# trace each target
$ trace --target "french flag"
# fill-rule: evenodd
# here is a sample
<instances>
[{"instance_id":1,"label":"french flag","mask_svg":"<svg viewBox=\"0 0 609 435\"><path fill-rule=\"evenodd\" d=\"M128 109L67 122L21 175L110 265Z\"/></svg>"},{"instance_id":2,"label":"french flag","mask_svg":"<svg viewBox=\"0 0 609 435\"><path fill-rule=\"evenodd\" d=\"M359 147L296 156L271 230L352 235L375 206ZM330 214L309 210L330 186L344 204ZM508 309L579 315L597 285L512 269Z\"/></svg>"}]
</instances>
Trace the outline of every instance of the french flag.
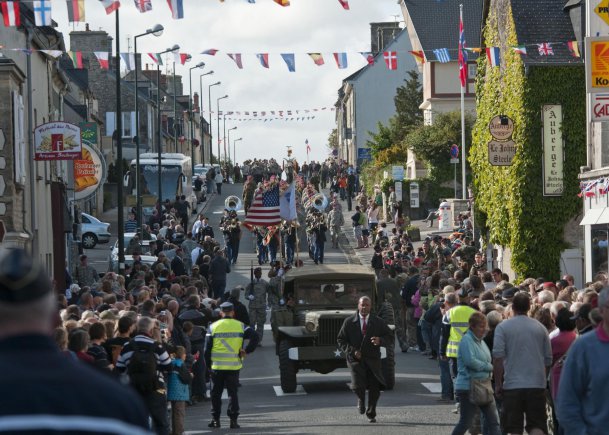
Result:
<instances>
[{"instance_id":1,"label":"french flag","mask_svg":"<svg viewBox=\"0 0 609 435\"><path fill-rule=\"evenodd\" d=\"M347 54L348 53L343 52L341 53L333 53L338 67L340 69L345 69L348 67Z\"/></svg>"},{"instance_id":2,"label":"french flag","mask_svg":"<svg viewBox=\"0 0 609 435\"><path fill-rule=\"evenodd\" d=\"M167 0L167 2L172 13L172 18L175 19L183 19L184 17L183 0Z\"/></svg>"},{"instance_id":3,"label":"french flag","mask_svg":"<svg viewBox=\"0 0 609 435\"><path fill-rule=\"evenodd\" d=\"M20 26L20 15L19 2L15 1L5 1L1 3L1 8L5 27L16 26Z\"/></svg>"},{"instance_id":4,"label":"french flag","mask_svg":"<svg viewBox=\"0 0 609 435\"><path fill-rule=\"evenodd\" d=\"M490 65L494 67L500 65L500 51L499 47L490 47L486 48L487 59Z\"/></svg>"}]
</instances>

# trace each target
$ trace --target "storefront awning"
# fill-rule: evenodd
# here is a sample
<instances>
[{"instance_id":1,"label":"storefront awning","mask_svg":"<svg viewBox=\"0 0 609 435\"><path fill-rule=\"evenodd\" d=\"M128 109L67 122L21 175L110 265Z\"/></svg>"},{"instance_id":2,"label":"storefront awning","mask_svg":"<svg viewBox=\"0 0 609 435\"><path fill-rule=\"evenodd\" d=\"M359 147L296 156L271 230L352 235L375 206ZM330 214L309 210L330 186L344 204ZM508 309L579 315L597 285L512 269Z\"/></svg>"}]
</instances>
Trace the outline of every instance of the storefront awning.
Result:
<instances>
[{"instance_id":1,"label":"storefront awning","mask_svg":"<svg viewBox=\"0 0 609 435\"><path fill-rule=\"evenodd\" d=\"M599 208L595 209L590 209L586 211L584 217L580 223L580 225L594 225L598 223L605 223L609 223L609 212L604 213L609 209L605 208ZM603 222L599 222L599 220L603 214L607 214L607 219Z\"/></svg>"}]
</instances>

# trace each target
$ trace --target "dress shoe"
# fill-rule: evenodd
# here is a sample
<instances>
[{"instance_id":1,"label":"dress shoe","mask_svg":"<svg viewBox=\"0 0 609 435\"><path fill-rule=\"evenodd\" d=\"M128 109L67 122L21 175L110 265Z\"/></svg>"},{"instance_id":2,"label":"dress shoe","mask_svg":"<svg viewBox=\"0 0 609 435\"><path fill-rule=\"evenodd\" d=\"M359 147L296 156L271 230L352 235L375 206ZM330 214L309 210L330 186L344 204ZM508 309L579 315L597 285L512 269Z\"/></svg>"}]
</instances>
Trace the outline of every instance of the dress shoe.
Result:
<instances>
[{"instance_id":1,"label":"dress shoe","mask_svg":"<svg viewBox=\"0 0 609 435\"><path fill-rule=\"evenodd\" d=\"M374 423L378 422L376 420L376 418L369 418L369 423Z\"/></svg>"},{"instance_id":2,"label":"dress shoe","mask_svg":"<svg viewBox=\"0 0 609 435\"><path fill-rule=\"evenodd\" d=\"M365 412L365 405L363 400L359 399L358 398L358 403L357 405L359 413L363 415Z\"/></svg>"},{"instance_id":3,"label":"dress shoe","mask_svg":"<svg viewBox=\"0 0 609 435\"><path fill-rule=\"evenodd\" d=\"M212 419L208 425L208 427L213 428L221 428L220 421L216 419Z\"/></svg>"},{"instance_id":4,"label":"dress shoe","mask_svg":"<svg viewBox=\"0 0 609 435\"><path fill-rule=\"evenodd\" d=\"M239 429L240 427L240 426L237 422L237 420L231 420L230 423L230 429Z\"/></svg>"}]
</instances>

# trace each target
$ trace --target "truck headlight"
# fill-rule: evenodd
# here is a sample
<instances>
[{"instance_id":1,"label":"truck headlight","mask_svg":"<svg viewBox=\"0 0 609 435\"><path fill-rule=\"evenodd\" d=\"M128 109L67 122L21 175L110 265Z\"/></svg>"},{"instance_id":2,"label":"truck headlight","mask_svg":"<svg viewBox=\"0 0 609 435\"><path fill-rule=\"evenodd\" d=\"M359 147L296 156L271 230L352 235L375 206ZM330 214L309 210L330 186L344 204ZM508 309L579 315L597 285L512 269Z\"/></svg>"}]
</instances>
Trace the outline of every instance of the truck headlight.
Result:
<instances>
[{"instance_id":1,"label":"truck headlight","mask_svg":"<svg viewBox=\"0 0 609 435\"><path fill-rule=\"evenodd\" d=\"M309 321L305 323L305 328L307 332L315 332L316 328L316 326L314 322Z\"/></svg>"}]
</instances>

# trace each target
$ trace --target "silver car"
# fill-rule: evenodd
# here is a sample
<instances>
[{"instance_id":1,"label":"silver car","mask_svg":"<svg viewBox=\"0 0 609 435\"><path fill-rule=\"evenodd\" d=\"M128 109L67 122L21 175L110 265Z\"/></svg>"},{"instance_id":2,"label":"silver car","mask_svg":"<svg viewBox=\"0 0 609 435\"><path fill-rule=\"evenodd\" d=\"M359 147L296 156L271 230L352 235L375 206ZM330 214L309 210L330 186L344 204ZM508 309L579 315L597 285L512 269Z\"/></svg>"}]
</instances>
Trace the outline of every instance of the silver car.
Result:
<instances>
[{"instance_id":1,"label":"silver car","mask_svg":"<svg viewBox=\"0 0 609 435\"><path fill-rule=\"evenodd\" d=\"M81 213L81 235L82 233L81 241L84 248L88 249L92 249L99 243L108 243L110 239L111 235L109 231L110 224L108 223L102 222L96 218L86 213Z\"/></svg>"}]
</instances>

